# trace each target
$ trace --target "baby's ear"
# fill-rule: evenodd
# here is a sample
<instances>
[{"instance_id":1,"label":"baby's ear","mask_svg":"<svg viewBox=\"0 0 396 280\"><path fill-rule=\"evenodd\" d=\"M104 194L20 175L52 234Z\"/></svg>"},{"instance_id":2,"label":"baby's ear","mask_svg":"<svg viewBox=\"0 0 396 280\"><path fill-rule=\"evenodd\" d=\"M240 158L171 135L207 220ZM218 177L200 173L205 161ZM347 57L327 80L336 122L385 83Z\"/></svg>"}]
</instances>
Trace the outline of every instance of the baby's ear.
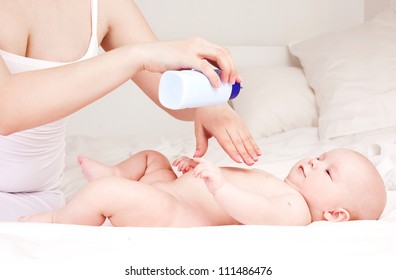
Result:
<instances>
[{"instance_id":1,"label":"baby's ear","mask_svg":"<svg viewBox=\"0 0 396 280\"><path fill-rule=\"evenodd\" d=\"M349 221L350 219L350 215L348 211L346 209L342 208L336 208L336 209L329 211L325 211L324 213L324 217L327 221L336 222L340 222Z\"/></svg>"}]
</instances>

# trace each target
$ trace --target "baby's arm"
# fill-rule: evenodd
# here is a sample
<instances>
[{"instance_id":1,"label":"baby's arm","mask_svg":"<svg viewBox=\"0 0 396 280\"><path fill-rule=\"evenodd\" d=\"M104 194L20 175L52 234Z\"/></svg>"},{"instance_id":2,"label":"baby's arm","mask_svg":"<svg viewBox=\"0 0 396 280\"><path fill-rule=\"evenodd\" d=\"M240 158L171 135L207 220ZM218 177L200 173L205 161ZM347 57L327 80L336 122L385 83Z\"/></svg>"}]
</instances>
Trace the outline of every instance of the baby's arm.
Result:
<instances>
[{"instance_id":1,"label":"baby's arm","mask_svg":"<svg viewBox=\"0 0 396 280\"><path fill-rule=\"evenodd\" d=\"M224 177L220 168L208 161L200 158L198 159L193 159L199 163L194 170L194 175L203 179L208 189L212 194L217 204L231 216L242 224L253 225L305 225L309 223L303 214L306 213L306 203L301 203L301 199L296 198L294 194L287 194L271 197L242 189L227 181Z\"/></svg>"},{"instance_id":2,"label":"baby's arm","mask_svg":"<svg viewBox=\"0 0 396 280\"><path fill-rule=\"evenodd\" d=\"M204 180L210 192L213 194L217 188L221 187L224 183L224 179L221 170L212 163L204 159L200 158L191 158L184 156L178 158L173 162L173 166L177 166L179 171L181 171L183 174L192 170L194 170L195 177L199 177Z\"/></svg>"},{"instance_id":3,"label":"baby's arm","mask_svg":"<svg viewBox=\"0 0 396 280\"><path fill-rule=\"evenodd\" d=\"M225 181L224 177L220 168L215 165L211 162L202 158L194 158L194 163L195 161L196 166L194 169L194 176L203 179L209 191L214 195L216 192L218 190L224 185Z\"/></svg>"},{"instance_id":4,"label":"baby's arm","mask_svg":"<svg viewBox=\"0 0 396 280\"><path fill-rule=\"evenodd\" d=\"M268 222L261 221L261 213L266 213L271 209L267 206L271 204L269 200L263 196L240 189L231 183L226 181L222 173L221 169L205 159L199 158L201 159L194 159L199 163L194 170L194 175L203 179L208 189L214 197L218 205L224 209L227 213L235 219L243 224L267 224Z\"/></svg>"},{"instance_id":5,"label":"baby's arm","mask_svg":"<svg viewBox=\"0 0 396 280\"><path fill-rule=\"evenodd\" d=\"M194 169L198 164L194 159L184 156L182 156L178 158L172 163L173 166L177 166L178 167L178 171L182 172L183 174L190 171Z\"/></svg>"}]
</instances>

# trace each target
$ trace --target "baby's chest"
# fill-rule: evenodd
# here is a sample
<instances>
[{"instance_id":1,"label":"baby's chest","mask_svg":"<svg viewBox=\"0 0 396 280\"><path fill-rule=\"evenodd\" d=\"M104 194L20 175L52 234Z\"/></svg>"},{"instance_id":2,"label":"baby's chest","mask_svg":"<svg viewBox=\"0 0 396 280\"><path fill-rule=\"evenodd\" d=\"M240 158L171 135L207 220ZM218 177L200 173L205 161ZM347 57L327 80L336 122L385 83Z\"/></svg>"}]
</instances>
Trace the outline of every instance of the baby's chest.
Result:
<instances>
[{"instance_id":1,"label":"baby's chest","mask_svg":"<svg viewBox=\"0 0 396 280\"><path fill-rule=\"evenodd\" d=\"M245 190L265 195L278 195L286 193L293 191L284 181L268 173L261 170L251 169L239 171L233 172L224 172L226 179L238 187Z\"/></svg>"}]
</instances>

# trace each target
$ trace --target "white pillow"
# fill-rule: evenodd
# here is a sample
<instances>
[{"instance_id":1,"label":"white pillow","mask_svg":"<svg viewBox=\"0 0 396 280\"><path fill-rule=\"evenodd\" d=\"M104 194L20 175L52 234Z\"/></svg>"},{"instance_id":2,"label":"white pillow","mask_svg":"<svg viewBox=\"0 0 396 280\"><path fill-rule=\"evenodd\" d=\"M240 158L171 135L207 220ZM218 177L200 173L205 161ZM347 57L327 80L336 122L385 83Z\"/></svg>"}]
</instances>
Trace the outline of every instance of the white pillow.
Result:
<instances>
[{"instance_id":1,"label":"white pillow","mask_svg":"<svg viewBox=\"0 0 396 280\"><path fill-rule=\"evenodd\" d=\"M396 125L396 11L387 9L372 20L351 29L336 33L325 34L306 41L300 42L289 46L291 53L299 58L310 85L315 92L319 109L319 118L318 122L320 139L325 139L388 127Z\"/></svg>"},{"instance_id":2,"label":"white pillow","mask_svg":"<svg viewBox=\"0 0 396 280\"><path fill-rule=\"evenodd\" d=\"M313 93L308 84L302 69L295 67L277 67L256 66L252 67L240 67L238 70L244 80L240 94L231 102L235 110L246 124L253 136L267 136L289 130L294 128L308 126L315 126L317 123L317 113L315 99Z\"/></svg>"}]
</instances>

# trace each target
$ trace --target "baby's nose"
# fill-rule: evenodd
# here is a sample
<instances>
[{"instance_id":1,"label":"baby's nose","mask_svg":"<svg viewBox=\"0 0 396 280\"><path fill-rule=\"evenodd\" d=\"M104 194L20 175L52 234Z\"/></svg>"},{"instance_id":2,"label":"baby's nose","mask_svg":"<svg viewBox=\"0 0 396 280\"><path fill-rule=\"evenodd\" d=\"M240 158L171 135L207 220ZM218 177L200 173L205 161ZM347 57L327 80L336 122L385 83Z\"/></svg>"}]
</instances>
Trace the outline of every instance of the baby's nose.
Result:
<instances>
[{"instance_id":1,"label":"baby's nose","mask_svg":"<svg viewBox=\"0 0 396 280\"><path fill-rule=\"evenodd\" d=\"M317 158L314 158L310 160L309 164L310 164L312 168L316 168L318 164L318 162L319 162Z\"/></svg>"}]
</instances>

